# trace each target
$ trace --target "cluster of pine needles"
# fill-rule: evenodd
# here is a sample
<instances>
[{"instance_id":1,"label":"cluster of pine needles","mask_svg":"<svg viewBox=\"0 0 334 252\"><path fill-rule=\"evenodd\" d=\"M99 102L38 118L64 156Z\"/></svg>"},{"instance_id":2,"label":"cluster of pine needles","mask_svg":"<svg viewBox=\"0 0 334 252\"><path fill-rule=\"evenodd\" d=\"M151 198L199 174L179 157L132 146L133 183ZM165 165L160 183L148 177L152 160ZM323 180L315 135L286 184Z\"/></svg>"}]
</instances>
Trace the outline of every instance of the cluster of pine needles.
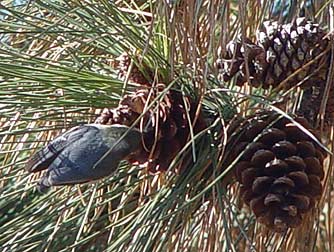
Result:
<instances>
[{"instance_id":1,"label":"cluster of pine needles","mask_svg":"<svg viewBox=\"0 0 334 252\"><path fill-rule=\"evenodd\" d=\"M222 160L226 151L227 129L232 118L253 113L256 109L271 108L290 98L285 112L291 112L300 90L294 89L287 93L236 86L231 82L221 84L216 64L228 42L240 33L252 37L261 23L269 18L285 22L285 11L275 12L279 1L235 0L166 0L138 1L76 0L58 1L49 0L15 1L0 1L0 223L0 248L2 252L26 251L126 251L130 252L179 251L187 252L204 251L274 251L334 251L334 203L333 162L331 156L327 160L324 192L318 207L302 227L278 234L270 231L257 222L250 210L242 207L238 194L238 186L230 175L230 167L222 167ZM40 174L29 175L24 169L24 164L32 154L62 132L76 125L93 122L103 109L115 107L125 94L136 89L136 84L119 78L116 65L117 59L125 51L137 66L146 65L155 74L154 83L161 83L197 99L206 116L207 128L191 136L182 150L175 158L165 173L151 174L145 168L122 163L114 176L92 184L60 187L43 196L34 188ZM301 11L299 7L313 2L312 10L303 14L329 29L334 27L332 3L329 1L297 1L292 17L298 16ZM333 126L327 129L329 151L333 150ZM185 168L177 172L173 168L182 163Z\"/></svg>"}]
</instances>

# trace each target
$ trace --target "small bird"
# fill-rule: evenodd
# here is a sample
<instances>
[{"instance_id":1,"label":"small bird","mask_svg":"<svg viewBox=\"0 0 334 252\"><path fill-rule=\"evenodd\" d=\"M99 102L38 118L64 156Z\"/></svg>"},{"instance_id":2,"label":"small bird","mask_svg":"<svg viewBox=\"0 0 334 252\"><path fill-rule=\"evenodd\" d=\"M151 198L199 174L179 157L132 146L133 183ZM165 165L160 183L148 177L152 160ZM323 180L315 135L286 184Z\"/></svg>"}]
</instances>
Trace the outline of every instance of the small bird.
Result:
<instances>
[{"instance_id":1,"label":"small bird","mask_svg":"<svg viewBox=\"0 0 334 252\"><path fill-rule=\"evenodd\" d=\"M139 130L122 125L85 124L71 129L53 140L45 147L33 155L26 164L25 169L29 172L36 172L47 169L45 174L38 183L38 190L43 193L52 186L65 185L70 185L94 181L110 175L116 170L120 161L125 159L126 157L140 148L142 135Z\"/></svg>"}]
</instances>

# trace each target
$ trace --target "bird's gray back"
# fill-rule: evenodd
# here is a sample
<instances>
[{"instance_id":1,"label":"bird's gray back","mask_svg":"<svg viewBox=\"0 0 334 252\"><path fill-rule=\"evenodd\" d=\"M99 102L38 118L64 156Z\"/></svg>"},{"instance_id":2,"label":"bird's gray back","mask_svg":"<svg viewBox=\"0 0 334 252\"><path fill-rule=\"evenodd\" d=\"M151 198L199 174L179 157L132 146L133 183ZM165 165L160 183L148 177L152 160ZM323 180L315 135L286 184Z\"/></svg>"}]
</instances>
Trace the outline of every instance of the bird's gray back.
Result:
<instances>
[{"instance_id":1,"label":"bird's gray back","mask_svg":"<svg viewBox=\"0 0 334 252\"><path fill-rule=\"evenodd\" d=\"M68 143L67 147L63 149L50 165L48 171L48 176L52 178L53 176L53 183L54 185L83 182L94 180L110 175L115 171L118 166L119 162L138 148L141 140L141 133L137 130L128 130L129 128L125 126L108 126L91 124L84 127L89 127L89 130L86 130L83 136L75 141Z\"/></svg>"}]
</instances>

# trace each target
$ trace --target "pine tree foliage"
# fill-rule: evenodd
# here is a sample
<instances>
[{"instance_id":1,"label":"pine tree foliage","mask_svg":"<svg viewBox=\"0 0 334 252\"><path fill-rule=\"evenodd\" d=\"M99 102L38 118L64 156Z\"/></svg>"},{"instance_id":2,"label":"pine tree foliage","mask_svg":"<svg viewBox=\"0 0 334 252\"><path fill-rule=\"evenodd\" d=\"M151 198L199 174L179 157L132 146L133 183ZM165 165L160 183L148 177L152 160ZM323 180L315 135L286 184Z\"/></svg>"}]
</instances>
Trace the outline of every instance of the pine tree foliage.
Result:
<instances>
[{"instance_id":1,"label":"pine tree foliage","mask_svg":"<svg viewBox=\"0 0 334 252\"><path fill-rule=\"evenodd\" d=\"M331 122L324 127L323 116L318 118L318 126L322 135L315 143L327 155L323 168L322 194L312 210L306 214L298 227L278 233L259 223L251 208L244 206L234 169L245 150L234 156L231 146L244 131L245 119L261 111L274 111L286 119L297 113L307 94L297 86L286 90L256 88L249 85L238 86L235 79L221 81L218 63L225 53L228 42L237 39L239 34L253 40L257 30L265 20L290 22L301 15L316 22L327 32L334 27L332 1L297 1L293 6L276 4L280 1L191 0L113 1L102 0L66 1L41 0L25 1L6 1L0 2L0 196L0 249L4 251L216 251L334 251L333 192L333 171L332 167L333 129ZM54 188L47 194L40 194L35 186L41 174L28 174L23 167L31 155L58 135L73 126L94 121L106 110L119 107L123 97L134 95L143 83L153 88L162 83L164 88L148 105L153 111L159 107L159 101L170 91L179 93L196 102L194 109L203 113L204 127L197 131L192 128L194 118L187 109L189 136L180 150L170 162L166 171L154 173L144 165L132 165L123 161L114 175L94 183ZM319 114L324 114L332 80L332 60L330 62L328 78ZM119 62L122 55L127 57L127 63L120 66ZM305 134L313 134L309 130L301 127ZM184 98L180 104L187 104Z\"/></svg>"}]
</instances>

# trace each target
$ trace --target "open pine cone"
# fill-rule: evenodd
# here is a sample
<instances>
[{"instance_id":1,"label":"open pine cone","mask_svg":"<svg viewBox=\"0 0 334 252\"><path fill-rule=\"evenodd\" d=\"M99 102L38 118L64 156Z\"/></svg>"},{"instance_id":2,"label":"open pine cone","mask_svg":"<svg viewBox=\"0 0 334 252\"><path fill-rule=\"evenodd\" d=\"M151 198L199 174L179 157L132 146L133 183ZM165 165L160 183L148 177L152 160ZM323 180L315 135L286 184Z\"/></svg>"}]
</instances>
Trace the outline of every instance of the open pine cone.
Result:
<instances>
[{"instance_id":1,"label":"open pine cone","mask_svg":"<svg viewBox=\"0 0 334 252\"><path fill-rule=\"evenodd\" d=\"M135 92L124 96L117 108L105 108L101 115L96 119L95 123L106 124L119 124L138 127L144 134L141 148L127 160L134 164L146 164L149 171L153 173L166 171L171 162L184 146L189 138L190 127L194 127L194 132L196 133L205 127L204 119L201 114L195 115L198 103L191 98L183 95L178 91L171 89L166 92L164 84L151 85L154 78L153 71L146 65L142 63L143 73L135 63L130 70L131 59L125 52L118 57L118 62L117 66L119 78L123 80L127 77L130 81L139 85Z\"/></svg>"},{"instance_id":2,"label":"open pine cone","mask_svg":"<svg viewBox=\"0 0 334 252\"><path fill-rule=\"evenodd\" d=\"M97 118L96 123L107 124L121 124L130 126L142 115L140 122L135 126L144 131L143 143L142 148L129 159L130 162L137 164L147 163L149 171L154 173L157 172L166 171L173 159L186 143L189 136L189 127L193 127L189 123L186 113L189 113L191 123L194 121L197 104L188 97L183 97L180 92L173 90L165 91L165 85L159 84L155 87L142 86L135 93L124 96L118 107L113 109L105 109L99 118ZM193 132L197 132L205 127L203 118L199 114ZM161 96L161 100L156 98Z\"/></svg>"},{"instance_id":3,"label":"open pine cone","mask_svg":"<svg viewBox=\"0 0 334 252\"><path fill-rule=\"evenodd\" d=\"M241 154L241 157L234 168L236 179L241 184L240 195L244 203L249 206L259 222L263 223L269 228L277 232L281 232L289 228L293 228L299 226L303 220L303 215L313 209L316 203L322 195L323 188L321 183L324 177L323 163L326 153L314 139L290 120L274 112L258 114L248 119L241 132L240 136L232 145L232 152L231 156L232 160ZM295 116L294 120L302 125L306 130L315 133L305 118Z\"/></svg>"},{"instance_id":4,"label":"open pine cone","mask_svg":"<svg viewBox=\"0 0 334 252\"><path fill-rule=\"evenodd\" d=\"M275 88L279 86L285 89L289 89L297 84L304 88L312 86L324 86L325 84L330 61L329 39L325 37L326 33L318 25L303 18L299 18L294 22L289 24L281 25L276 22L266 21L258 32L255 44L249 39L245 37L243 45L241 38L228 44L226 54L223 59L218 61L218 66L221 70L224 80L228 81L235 76L237 77L237 85L243 85L247 80L245 60L245 52L247 49L247 65L249 72L249 85L257 87L267 88L271 87Z\"/></svg>"}]
</instances>

